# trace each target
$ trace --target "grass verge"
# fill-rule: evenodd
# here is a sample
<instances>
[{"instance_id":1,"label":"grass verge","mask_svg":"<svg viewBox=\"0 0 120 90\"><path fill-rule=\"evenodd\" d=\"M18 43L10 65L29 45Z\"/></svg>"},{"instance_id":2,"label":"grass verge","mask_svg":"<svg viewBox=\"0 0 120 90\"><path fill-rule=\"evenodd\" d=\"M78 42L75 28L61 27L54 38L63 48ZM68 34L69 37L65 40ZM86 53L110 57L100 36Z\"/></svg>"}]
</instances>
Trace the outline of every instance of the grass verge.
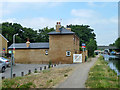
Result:
<instances>
[{"instance_id":1,"label":"grass verge","mask_svg":"<svg viewBox=\"0 0 120 90\"><path fill-rule=\"evenodd\" d=\"M90 69L88 78L86 82L87 83L85 83L87 88L119 88L119 83L118 85L119 81L117 74L112 70L110 68L107 64L107 62L105 62L102 56L100 56L92 68Z\"/></svg>"},{"instance_id":2,"label":"grass verge","mask_svg":"<svg viewBox=\"0 0 120 90\"><path fill-rule=\"evenodd\" d=\"M18 77L11 79L6 79L2 80L2 88L51 88L53 87L60 82L62 82L60 81L66 79L67 75L68 77L69 75L73 70L74 67L65 67L63 68L52 68L48 70L44 70L41 72L36 74L32 74L22 77Z\"/></svg>"}]
</instances>

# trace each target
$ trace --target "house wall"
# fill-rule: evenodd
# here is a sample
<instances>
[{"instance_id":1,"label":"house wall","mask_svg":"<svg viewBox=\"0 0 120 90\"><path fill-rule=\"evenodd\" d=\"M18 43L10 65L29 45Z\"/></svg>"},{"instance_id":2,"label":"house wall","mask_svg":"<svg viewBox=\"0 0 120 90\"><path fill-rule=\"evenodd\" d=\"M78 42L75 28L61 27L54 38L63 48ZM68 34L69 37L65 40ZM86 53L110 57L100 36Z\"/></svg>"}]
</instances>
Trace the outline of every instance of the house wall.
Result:
<instances>
[{"instance_id":1,"label":"house wall","mask_svg":"<svg viewBox=\"0 0 120 90\"><path fill-rule=\"evenodd\" d=\"M79 54L79 39L75 34L74 36L75 40L74 38L74 44L75 46L74 45L75 53L78 54Z\"/></svg>"},{"instance_id":2,"label":"house wall","mask_svg":"<svg viewBox=\"0 0 120 90\"><path fill-rule=\"evenodd\" d=\"M49 61L52 61L52 63L73 63L73 54L75 54L76 50L79 54L79 39L73 35L50 35L49 38L49 49L16 49L15 52L15 62L18 63L38 63L40 64L49 63ZM66 51L71 51L71 56L66 56ZM45 55L45 51L48 50L48 55Z\"/></svg>"},{"instance_id":3,"label":"house wall","mask_svg":"<svg viewBox=\"0 0 120 90\"><path fill-rule=\"evenodd\" d=\"M3 49L4 48L5 48L5 52L7 52L7 40L5 40L0 34L0 53L2 53Z\"/></svg>"},{"instance_id":4,"label":"house wall","mask_svg":"<svg viewBox=\"0 0 120 90\"><path fill-rule=\"evenodd\" d=\"M50 35L49 38L49 57L53 63L73 63L73 54L75 54L75 49L78 50L79 44L76 43L78 43L77 38L75 43L74 39L74 35ZM71 51L71 56L66 56L66 51Z\"/></svg>"},{"instance_id":5,"label":"house wall","mask_svg":"<svg viewBox=\"0 0 120 90\"><path fill-rule=\"evenodd\" d=\"M49 54L49 49L16 49L15 52L15 62L18 63L29 63L40 64L49 63L49 59L50 60L48 56ZM48 55L45 55L45 51L48 50Z\"/></svg>"}]
</instances>

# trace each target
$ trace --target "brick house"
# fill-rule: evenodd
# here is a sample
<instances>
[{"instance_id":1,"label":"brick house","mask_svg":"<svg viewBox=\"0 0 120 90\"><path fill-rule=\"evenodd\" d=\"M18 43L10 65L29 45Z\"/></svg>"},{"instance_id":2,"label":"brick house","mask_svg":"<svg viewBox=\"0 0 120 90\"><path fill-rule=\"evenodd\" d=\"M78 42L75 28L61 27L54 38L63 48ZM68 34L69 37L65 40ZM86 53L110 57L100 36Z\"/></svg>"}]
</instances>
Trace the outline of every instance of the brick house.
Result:
<instances>
[{"instance_id":1,"label":"brick house","mask_svg":"<svg viewBox=\"0 0 120 90\"><path fill-rule=\"evenodd\" d=\"M7 53L8 40L0 33L0 55L3 53Z\"/></svg>"},{"instance_id":2,"label":"brick house","mask_svg":"<svg viewBox=\"0 0 120 90\"><path fill-rule=\"evenodd\" d=\"M56 31L51 31L53 32L48 33L49 37L49 42L41 43L31 43L28 41L25 43L16 43L15 46L15 62L20 63L49 63L50 60L53 63L73 63L73 54L79 54L79 38L74 34L76 33L72 32L70 28L61 28L61 26L60 22L57 22L56 29ZM7 49L12 49L13 45L12 45Z\"/></svg>"}]
</instances>

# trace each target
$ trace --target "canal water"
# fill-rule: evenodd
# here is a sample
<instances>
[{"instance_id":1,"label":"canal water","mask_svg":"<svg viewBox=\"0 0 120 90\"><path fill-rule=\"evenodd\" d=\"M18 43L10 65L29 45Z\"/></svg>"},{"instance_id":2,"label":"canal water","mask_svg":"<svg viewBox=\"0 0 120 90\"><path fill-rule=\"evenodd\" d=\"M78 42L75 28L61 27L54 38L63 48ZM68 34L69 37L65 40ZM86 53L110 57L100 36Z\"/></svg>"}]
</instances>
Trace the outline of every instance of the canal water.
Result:
<instances>
[{"instance_id":1,"label":"canal water","mask_svg":"<svg viewBox=\"0 0 120 90\"><path fill-rule=\"evenodd\" d=\"M116 75L120 75L120 55L111 55L103 54L101 55L105 58L103 59L108 62L108 66L118 74Z\"/></svg>"}]
</instances>

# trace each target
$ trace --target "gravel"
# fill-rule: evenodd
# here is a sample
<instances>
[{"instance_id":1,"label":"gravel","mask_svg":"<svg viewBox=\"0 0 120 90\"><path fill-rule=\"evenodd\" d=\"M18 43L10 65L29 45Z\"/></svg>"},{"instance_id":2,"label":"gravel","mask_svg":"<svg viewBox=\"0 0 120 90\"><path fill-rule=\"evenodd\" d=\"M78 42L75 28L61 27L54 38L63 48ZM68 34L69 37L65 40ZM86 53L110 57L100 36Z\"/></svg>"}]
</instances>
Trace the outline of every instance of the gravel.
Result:
<instances>
[{"instance_id":1,"label":"gravel","mask_svg":"<svg viewBox=\"0 0 120 90\"><path fill-rule=\"evenodd\" d=\"M33 72L35 71L35 67L38 71L40 71L40 67L42 67L42 71L44 69L44 65L45 67L46 65L48 70L48 65L46 64L15 64L17 65L13 66L13 74L16 74L16 76L21 76L21 72L24 72L24 75L28 74L28 70L32 70L30 71ZM2 72L2 77L9 78L11 77L11 67L7 67L5 72L3 74ZM61 68L68 67L76 65L77 64L60 64L54 67L55 68Z\"/></svg>"}]
</instances>

